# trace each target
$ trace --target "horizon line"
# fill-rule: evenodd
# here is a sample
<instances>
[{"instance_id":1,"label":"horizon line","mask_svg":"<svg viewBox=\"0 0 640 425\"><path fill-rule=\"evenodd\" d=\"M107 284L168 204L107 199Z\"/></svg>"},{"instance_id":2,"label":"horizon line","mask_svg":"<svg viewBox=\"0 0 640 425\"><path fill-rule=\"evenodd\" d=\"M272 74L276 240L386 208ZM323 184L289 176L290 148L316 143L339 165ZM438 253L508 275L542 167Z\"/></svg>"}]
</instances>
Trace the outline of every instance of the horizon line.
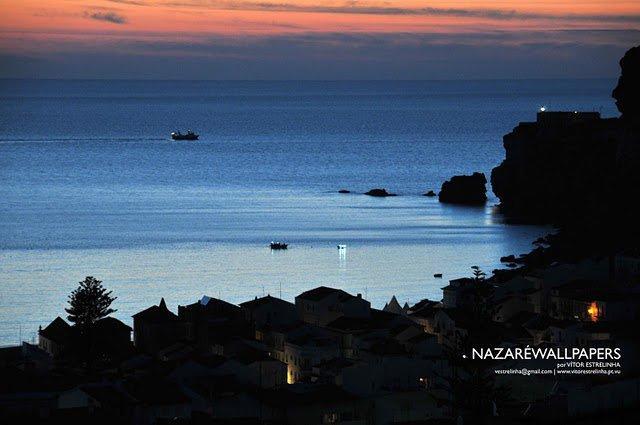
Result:
<instances>
[{"instance_id":1,"label":"horizon line","mask_svg":"<svg viewBox=\"0 0 640 425\"><path fill-rule=\"evenodd\" d=\"M443 78L411 79L355 79L351 78L339 79L266 79L209 79L149 78L86 78L52 77L39 78L25 77L0 77L0 81L105 81L133 81L156 82L443 82L466 81L542 81L565 80L585 81L588 80L617 80L619 75L612 76L582 77L531 77L521 78L515 77L497 78L453 78L449 79Z\"/></svg>"}]
</instances>

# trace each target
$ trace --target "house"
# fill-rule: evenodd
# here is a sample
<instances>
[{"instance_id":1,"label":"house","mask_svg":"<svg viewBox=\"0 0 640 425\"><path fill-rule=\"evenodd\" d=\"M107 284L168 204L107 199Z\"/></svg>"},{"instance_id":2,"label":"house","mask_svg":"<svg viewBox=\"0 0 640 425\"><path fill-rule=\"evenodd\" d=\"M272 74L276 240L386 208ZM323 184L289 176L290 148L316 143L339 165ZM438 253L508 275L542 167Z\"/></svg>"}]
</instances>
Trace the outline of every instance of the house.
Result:
<instances>
[{"instance_id":1,"label":"house","mask_svg":"<svg viewBox=\"0 0 640 425\"><path fill-rule=\"evenodd\" d=\"M286 362L284 354L284 345L286 340L292 337L308 332L312 326L303 322L297 322L287 325L266 325L262 328L256 329L255 339L269 348L273 357L282 361Z\"/></svg>"},{"instance_id":2,"label":"house","mask_svg":"<svg viewBox=\"0 0 640 425\"><path fill-rule=\"evenodd\" d=\"M133 347L131 335L132 333L132 328L116 318L110 317L106 317L97 321L94 326L94 343L101 356L111 359L121 359L132 353Z\"/></svg>"},{"instance_id":3,"label":"house","mask_svg":"<svg viewBox=\"0 0 640 425\"><path fill-rule=\"evenodd\" d=\"M149 353L154 354L163 348L182 340L187 337L187 325L176 315L167 308L163 297L158 305L150 307L140 312L133 315L134 323L134 344L137 349Z\"/></svg>"},{"instance_id":4,"label":"house","mask_svg":"<svg viewBox=\"0 0 640 425\"><path fill-rule=\"evenodd\" d=\"M291 303L278 298L269 295L259 298L257 297L253 300L242 303L239 306L244 310L246 320L260 327L267 325L276 325L274 326L293 324L298 320L297 310L295 305Z\"/></svg>"},{"instance_id":5,"label":"house","mask_svg":"<svg viewBox=\"0 0 640 425\"><path fill-rule=\"evenodd\" d=\"M310 332L286 340L284 344L284 360L287 365L287 382L290 383L300 382L309 378L312 372L312 366L319 363L336 358L341 356L340 348L333 339L321 333L314 332Z\"/></svg>"},{"instance_id":6,"label":"house","mask_svg":"<svg viewBox=\"0 0 640 425\"><path fill-rule=\"evenodd\" d=\"M534 313L534 305L528 301L529 299L526 293L511 293L498 300L495 301L493 306L494 308L493 320L499 322L505 322L522 312L527 312Z\"/></svg>"},{"instance_id":7,"label":"house","mask_svg":"<svg viewBox=\"0 0 640 425\"><path fill-rule=\"evenodd\" d=\"M489 302L493 294L494 287L485 281L468 278L453 279L446 287L442 288L443 294L443 299L442 303L444 308L457 308L478 309Z\"/></svg>"},{"instance_id":8,"label":"house","mask_svg":"<svg viewBox=\"0 0 640 425\"><path fill-rule=\"evenodd\" d=\"M130 354L133 347L131 341L131 328L116 318L106 317L95 322L91 330L92 351L103 360L118 360ZM77 343L81 336L76 328L70 325L58 316L54 321L45 328L39 330L39 348L51 355L54 359L67 358L77 354Z\"/></svg>"},{"instance_id":9,"label":"house","mask_svg":"<svg viewBox=\"0 0 640 425\"><path fill-rule=\"evenodd\" d=\"M0 347L0 369L11 367L23 370L48 371L52 366L53 360L51 355L38 346L23 341L21 345L13 346Z\"/></svg>"},{"instance_id":10,"label":"house","mask_svg":"<svg viewBox=\"0 0 640 425\"><path fill-rule=\"evenodd\" d=\"M435 313L444 305L440 302L424 299L408 309L408 318L422 327L425 332L430 333L434 333L435 321Z\"/></svg>"},{"instance_id":11,"label":"house","mask_svg":"<svg viewBox=\"0 0 640 425\"><path fill-rule=\"evenodd\" d=\"M434 330L438 337L438 342L447 347L456 349L460 349L467 338L469 333L469 329L474 328L473 320L469 314L463 310L452 308L441 308L436 312L435 319L435 325Z\"/></svg>"},{"instance_id":12,"label":"house","mask_svg":"<svg viewBox=\"0 0 640 425\"><path fill-rule=\"evenodd\" d=\"M236 305L215 298L204 296L198 302L185 306L178 306L178 316L186 327L187 339L195 344L198 349L204 352L212 352L214 346L220 345L230 338L238 336L252 337L253 331L249 323L245 318L243 309Z\"/></svg>"},{"instance_id":13,"label":"house","mask_svg":"<svg viewBox=\"0 0 640 425\"><path fill-rule=\"evenodd\" d=\"M467 292L467 288L475 283L474 279L468 278L458 278L450 281L446 287L441 288L443 293L443 308L454 308L460 306L462 303L462 295Z\"/></svg>"},{"instance_id":14,"label":"house","mask_svg":"<svg viewBox=\"0 0 640 425\"><path fill-rule=\"evenodd\" d=\"M639 294L631 292L620 292L618 288L612 287L603 282L579 279L551 289L549 315L554 318L564 320L598 321L603 320L608 321L633 320L637 318L638 313L636 305L640 299Z\"/></svg>"},{"instance_id":15,"label":"house","mask_svg":"<svg viewBox=\"0 0 640 425\"><path fill-rule=\"evenodd\" d=\"M66 409L85 410L89 414L94 414L98 413L102 417L112 417L121 420L131 419L136 401L135 399L115 385L108 383L104 384L98 384L82 385L72 389L63 392L58 396L57 403L57 409Z\"/></svg>"},{"instance_id":16,"label":"house","mask_svg":"<svg viewBox=\"0 0 640 425\"><path fill-rule=\"evenodd\" d=\"M403 331L414 332L421 332L416 325L409 319L405 317L406 316L371 308L369 317L351 317L343 316L327 324L325 329L331 333L339 347L343 356L347 358L359 358L361 349L367 346L367 340L397 336L401 338L404 336Z\"/></svg>"},{"instance_id":17,"label":"house","mask_svg":"<svg viewBox=\"0 0 640 425\"><path fill-rule=\"evenodd\" d=\"M224 355L238 364L241 368L234 370L227 370L228 373L233 373L237 378L240 383L253 387L266 388L273 388L287 383L287 364L283 361L279 360L265 344L254 340L237 338L224 345Z\"/></svg>"},{"instance_id":18,"label":"house","mask_svg":"<svg viewBox=\"0 0 640 425\"><path fill-rule=\"evenodd\" d=\"M379 368L379 374L376 378L375 386L384 391L403 391L416 389L424 385L424 378L430 374L431 366L431 361L410 354L404 344L392 338L378 338L369 344L367 348L362 350L362 360L374 368Z\"/></svg>"},{"instance_id":19,"label":"house","mask_svg":"<svg viewBox=\"0 0 640 425\"><path fill-rule=\"evenodd\" d=\"M342 316L351 317L369 317L371 308L370 302L364 300L360 293L355 296L341 290L322 286L317 288L304 292L295 298L295 303L299 318L308 323L323 326Z\"/></svg>"},{"instance_id":20,"label":"house","mask_svg":"<svg viewBox=\"0 0 640 425\"><path fill-rule=\"evenodd\" d=\"M58 316L47 326L43 329L39 329L39 348L45 351L55 359L63 357L66 355L70 354L71 349L70 345L72 341L72 328L65 320Z\"/></svg>"},{"instance_id":21,"label":"house","mask_svg":"<svg viewBox=\"0 0 640 425\"><path fill-rule=\"evenodd\" d=\"M287 364L272 357L267 353L253 349L247 349L237 353L232 357L246 368L244 375L246 379L245 383L258 388L275 388L286 384L288 369Z\"/></svg>"}]
</instances>

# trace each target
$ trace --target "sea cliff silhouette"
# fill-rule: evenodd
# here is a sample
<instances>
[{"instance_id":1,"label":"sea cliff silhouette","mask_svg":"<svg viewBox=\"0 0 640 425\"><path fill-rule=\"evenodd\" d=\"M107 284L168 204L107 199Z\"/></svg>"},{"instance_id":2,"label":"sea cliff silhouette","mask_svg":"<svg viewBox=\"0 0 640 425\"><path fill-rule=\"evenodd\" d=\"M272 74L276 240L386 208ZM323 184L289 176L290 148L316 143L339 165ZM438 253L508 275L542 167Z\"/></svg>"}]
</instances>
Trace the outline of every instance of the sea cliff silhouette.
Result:
<instances>
[{"instance_id":1,"label":"sea cliff silhouette","mask_svg":"<svg viewBox=\"0 0 640 425\"><path fill-rule=\"evenodd\" d=\"M622 73L612 95L621 114L619 118L602 119L598 112L565 111L559 112L540 111L535 122L521 123L510 133L504 136L505 160L491 172L492 189L500 200L500 208L512 221L553 224L560 229L558 234L549 238L549 249L533 251L538 260L605 254L634 248L640 233L640 203L638 197L640 190L640 46L629 49L620 62Z\"/></svg>"}]
</instances>

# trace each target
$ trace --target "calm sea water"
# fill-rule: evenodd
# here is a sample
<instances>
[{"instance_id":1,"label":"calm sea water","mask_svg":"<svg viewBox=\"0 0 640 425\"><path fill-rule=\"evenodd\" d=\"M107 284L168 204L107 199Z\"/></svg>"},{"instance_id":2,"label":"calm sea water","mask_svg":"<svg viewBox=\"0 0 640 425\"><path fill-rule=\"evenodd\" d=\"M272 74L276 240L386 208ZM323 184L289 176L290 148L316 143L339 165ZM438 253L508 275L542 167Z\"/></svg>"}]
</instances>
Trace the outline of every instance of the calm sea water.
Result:
<instances>
[{"instance_id":1,"label":"calm sea water","mask_svg":"<svg viewBox=\"0 0 640 425\"><path fill-rule=\"evenodd\" d=\"M97 276L118 296L116 316L129 323L132 314L158 301L162 295L171 306L193 302L204 294L239 302L268 293L292 300L300 292L322 284L362 293L380 308L394 293L401 302L440 297L446 279L468 275L471 264L490 270L499 265L499 256L528 251L531 241L546 230L538 227L506 225L492 207L496 202L494 195L485 209L446 206L420 195L456 174L490 170L504 157L501 138L520 121L534 120L537 108L599 110L606 116L616 115L609 94L614 81L322 82L163 82L141 81L0 81L0 345L31 339L38 327L63 314L67 295L85 275ZM401 196L383 199L335 193L342 187L360 193L374 187L385 187ZM168 141L170 131L191 129L202 134L197 143ZM267 246L272 239L286 240L291 246L287 252L270 252ZM337 243L349 245L345 257L338 256ZM444 280L433 279L433 273L444 273Z\"/></svg>"}]
</instances>

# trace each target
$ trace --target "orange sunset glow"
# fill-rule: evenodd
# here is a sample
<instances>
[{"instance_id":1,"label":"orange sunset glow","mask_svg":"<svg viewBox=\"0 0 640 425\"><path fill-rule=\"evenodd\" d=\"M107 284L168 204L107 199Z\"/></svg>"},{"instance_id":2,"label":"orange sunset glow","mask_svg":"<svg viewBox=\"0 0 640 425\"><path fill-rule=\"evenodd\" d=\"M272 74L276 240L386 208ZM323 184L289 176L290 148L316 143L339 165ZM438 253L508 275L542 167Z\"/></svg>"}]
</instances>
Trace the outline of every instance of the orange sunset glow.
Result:
<instances>
[{"instance_id":1,"label":"orange sunset glow","mask_svg":"<svg viewBox=\"0 0 640 425\"><path fill-rule=\"evenodd\" d=\"M52 54L95 53L102 50L107 54L176 57L220 57L218 38L241 45L238 49L225 49L224 57L246 57L247 43L251 45L303 36L306 40L294 42L330 49L337 43L336 56L351 57L354 53L370 59L375 52L365 53L360 49L374 37L382 37L386 43L414 49L416 44L433 46L454 45L494 47L542 43L576 43L595 47L613 44L625 44L637 37L640 29L640 2L627 0L608 2L598 0L554 1L457 0L335 1L301 0L280 1L190 0L29 0L20 1L0 0L3 19L0 25L0 54L9 57L20 56L21 63L32 60L60 61ZM287 57L290 53L277 49L268 54L268 58Z\"/></svg>"}]
</instances>

